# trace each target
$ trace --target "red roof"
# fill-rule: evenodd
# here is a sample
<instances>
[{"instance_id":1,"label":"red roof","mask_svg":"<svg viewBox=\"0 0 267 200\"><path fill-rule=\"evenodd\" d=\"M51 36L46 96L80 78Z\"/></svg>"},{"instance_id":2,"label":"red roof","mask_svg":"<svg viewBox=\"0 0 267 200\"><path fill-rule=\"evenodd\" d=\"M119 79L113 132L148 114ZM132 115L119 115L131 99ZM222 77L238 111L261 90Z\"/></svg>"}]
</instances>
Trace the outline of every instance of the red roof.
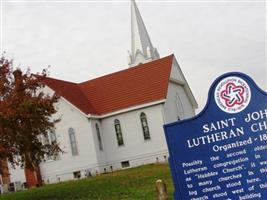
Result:
<instances>
[{"instance_id":1,"label":"red roof","mask_svg":"<svg viewBox=\"0 0 267 200\"><path fill-rule=\"evenodd\" d=\"M45 84L67 100L86 114L104 114L142 104L164 99L166 98L173 57L173 55L171 55L158 60L143 64L114 73L91 80L81 83L75 83L49 78L45 78Z\"/></svg>"}]
</instances>

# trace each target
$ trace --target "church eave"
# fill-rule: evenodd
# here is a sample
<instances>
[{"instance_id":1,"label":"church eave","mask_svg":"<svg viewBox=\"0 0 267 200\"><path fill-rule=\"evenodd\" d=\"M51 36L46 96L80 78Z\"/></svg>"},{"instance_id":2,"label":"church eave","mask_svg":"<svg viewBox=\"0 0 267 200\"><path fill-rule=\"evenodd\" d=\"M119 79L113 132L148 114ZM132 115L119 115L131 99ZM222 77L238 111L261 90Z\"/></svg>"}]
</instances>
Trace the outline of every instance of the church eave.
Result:
<instances>
[{"instance_id":1,"label":"church eave","mask_svg":"<svg viewBox=\"0 0 267 200\"><path fill-rule=\"evenodd\" d=\"M96 119L101 119L109 117L120 114L130 112L136 110L145 108L161 104L164 104L166 100L165 98L163 99L162 99L151 102L138 105L136 105L126 108L118 110L108 113L101 114L99 115L91 114L87 114L88 119L89 118Z\"/></svg>"}]
</instances>

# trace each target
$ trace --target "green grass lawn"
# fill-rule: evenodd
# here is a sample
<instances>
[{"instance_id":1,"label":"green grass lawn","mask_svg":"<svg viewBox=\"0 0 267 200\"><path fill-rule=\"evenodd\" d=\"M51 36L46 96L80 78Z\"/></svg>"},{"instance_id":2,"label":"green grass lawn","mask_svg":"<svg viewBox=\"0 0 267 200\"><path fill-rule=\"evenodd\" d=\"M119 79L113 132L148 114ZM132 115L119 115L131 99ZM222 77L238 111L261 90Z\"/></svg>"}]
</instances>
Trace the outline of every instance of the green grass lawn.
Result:
<instances>
[{"instance_id":1,"label":"green grass lawn","mask_svg":"<svg viewBox=\"0 0 267 200\"><path fill-rule=\"evenodd\" d=\"M56 184L52 184L15 193L0 195L0 200L90 200L135 200L133 199L144 200L155 199L155 181L158 179L162 179L166 181L169 196L172 200L173 187L169 168L167 164L153 164L120 171L80 180L64 182Z\"/></svg>"}]
</instances>

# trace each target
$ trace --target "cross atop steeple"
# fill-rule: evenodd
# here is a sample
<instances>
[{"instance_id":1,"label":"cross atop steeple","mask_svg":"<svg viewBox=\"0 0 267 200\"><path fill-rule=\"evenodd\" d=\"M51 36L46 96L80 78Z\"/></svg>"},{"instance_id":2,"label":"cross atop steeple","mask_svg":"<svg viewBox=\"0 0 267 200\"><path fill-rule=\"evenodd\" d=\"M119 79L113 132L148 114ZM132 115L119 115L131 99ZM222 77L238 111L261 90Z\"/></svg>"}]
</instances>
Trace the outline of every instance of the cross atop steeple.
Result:
<instances>
[{"instance_id":1,"label":"cross atop steeple","mask_svg":"<svg viewBox=\"0 0 267 200\"><path fill-rule=\"evenodd\" d=\"M144 23L141 16L135 1L131 0L131 52L129 52L129 61L128 63L130 67L135 66L141 63L145 63L154 60L159 59L159 55L157 49L153 47L152 43L149 36Z\"/></svg>"}]
</instances>

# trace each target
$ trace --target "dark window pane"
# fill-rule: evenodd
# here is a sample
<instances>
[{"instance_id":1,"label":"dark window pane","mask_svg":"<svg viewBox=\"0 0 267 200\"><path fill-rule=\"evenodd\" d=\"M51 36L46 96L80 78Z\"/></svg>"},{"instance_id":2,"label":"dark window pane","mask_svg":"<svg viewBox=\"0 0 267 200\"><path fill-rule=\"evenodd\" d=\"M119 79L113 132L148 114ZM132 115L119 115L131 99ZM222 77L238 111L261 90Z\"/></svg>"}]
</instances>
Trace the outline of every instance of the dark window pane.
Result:
<instances>
[{"instance_id":1,"label":"dark window pane","mask_svg":"<svg viewBox=\"0 0 267 200\"><path fill-rule=\"evenodd\" d=\"M96 129L97 137L98 138L99 150L102 151L103 149L102 141L100 131L98 124L95 125Z\"/></svg>"},{"instance_id":2,"label":"dark window pane","mask_svg":"<svg viewBox=\"0 0 267 200\"><path fill-rule=\"evenodd\" d=\"M117 140L118 146L124 145L124 143L121 129L120 122L117 118L114 122L115 129Z\"/></svg>"},{"instance_id":3,"label":"dark window pane","mask_svg":"<svg viewBox=\"0 0 267 200\"><path fill-rule=\"evenodd\" d=\"M146 115L145 113L141 113L140 115L140 119L142 127L144 139L146 140L151 139L150 136L149 129L147 121Z\"/></svg>"},{"instance_id":4,"label":"dark window pane","mask_svg":"<svg viewBox=\"0 0 267 200\"><path fill-rule=\"evenodd\" d=\"M72 154L73 156L77 156L78 155L78 151L76 139L74 130L73 128L69 128L69 135L71 148Z\"/></svg>"}]
</instances>

